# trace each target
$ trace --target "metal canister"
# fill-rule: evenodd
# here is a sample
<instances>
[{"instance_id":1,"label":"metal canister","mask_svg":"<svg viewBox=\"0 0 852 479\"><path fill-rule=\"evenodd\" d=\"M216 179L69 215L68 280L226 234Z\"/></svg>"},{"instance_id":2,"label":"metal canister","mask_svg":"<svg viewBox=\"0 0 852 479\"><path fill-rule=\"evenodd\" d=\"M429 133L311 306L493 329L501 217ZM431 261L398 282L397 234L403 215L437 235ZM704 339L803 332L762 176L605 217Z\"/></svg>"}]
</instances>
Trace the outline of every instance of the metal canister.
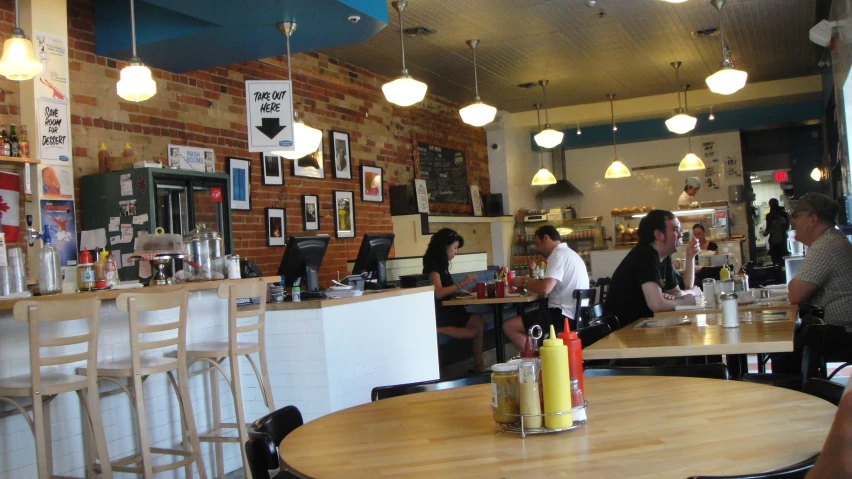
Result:
<instances>
[{"instance_id":1,"label":"metal canister","mask_svg":"<svg viewBox=\"0 0 852 479\"><path fill-rule=\"evenodd\" d=\"M227 260L227 267L228 279L241 279L240 262L240 256L235 254L225 256Z\"/></svg>"},{"instance_id":2,"label":"metal canister","mask_svg":"<svg viewBox=\"0 0 852 479\"><path fill-rule=\"evenodd\" d=\"M739 327L738 314L738 305L737 300L738 296L734 293L723 293L720 295L720 299L722 314L722 326L726 328L734 328Z\"/></svg>"},{"instance_id":3,"label":"metal canister","mask_svg":"<svg viewBox=\"0 0 852 479\"><path fill-rule=\"evenodd\" d=\"M734 282L734 292L741 292L748 291L748 281L747 276L743 274L744 275L736 275L732 278Z\"/></svg>"},{"instance_id":4,"label":"metal canister","mask_svg":"<svg viewBox=\"0 0 852 479\"><path fill-rule=\"evenodd\" d=\"M195 228L184 237L184 244L186 256L184 264L187 279L191 281L206 281L216 279L224 279L227 274L224 261L224 241L217 231L207 228L205 223L198 223Z\"/></svg>"}]
</instances>

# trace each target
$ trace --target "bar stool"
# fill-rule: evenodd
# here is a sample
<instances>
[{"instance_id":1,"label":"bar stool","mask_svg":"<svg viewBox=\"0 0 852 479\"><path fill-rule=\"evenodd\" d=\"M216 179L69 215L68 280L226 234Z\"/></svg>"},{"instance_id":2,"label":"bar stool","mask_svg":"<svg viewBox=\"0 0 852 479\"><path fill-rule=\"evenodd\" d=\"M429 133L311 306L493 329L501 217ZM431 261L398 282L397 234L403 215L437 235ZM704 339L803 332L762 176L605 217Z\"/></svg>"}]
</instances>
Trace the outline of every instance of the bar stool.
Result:
<instances>
[{"instance_id":1,"label":"bar stool","mask_svg":"<svg viewBox=\"0 0 852 479\"><path fill-rule=\"evenodd\" d=\"M194 461L200 478L207 479L188 390L188 377L186 363L186 315L188 300L188 293L186 287L167 292L123 293L116 297L116 308L120 311L129 313L130 356L99 363L97 367L98 379L114 383L129 396L135 412L140 453L112 461L112 471L141 474L147 479L153 479L153 474L184 467L186 477L192 477L191 466ZM166 373L176 394L182 423L183 449L158 448L149 446L143 383L151 374ZM179 307L177 319L149 324L140 323L139 312L150 313ZM159 454L183 457L179 461L153 466L152 454ZM168 347L176 347L175 358L151 355L151 351ZM173 375L177 371L177 382Z\"/></svg>"},{"instance_id":2,"label":"bar stool","mask_svg":"<svg viewBox=\"0 0 852 479\"><path fill-rule=\"evenodd\" d=\"M188 367L199 361L208 363L208 367L200 372L210 372L210 381L213 423L212 430L200 436L201 442L214 442L215 449L217 478L224 478L223 442L237 442L242 456L245 477L251 479L251 473L243 445L248 439L241 389L241 380L239 364L239 357L244 356L249 362L258 381L263 399L270 412L275 411L267 367L264 333L266 302L266 283L262 278L224 283L218 287L219 298L228 300L228 336L226 340L205 342L187 346ZM225 378L231 390L235 408L236 423L222 423L219 401L219 393L217 371ZM237 298L260 298L259 304L237 306ZM256 332L257 336L256 342L239 341L238 334ZM223 436L223 429L237 429L238 437ZM230 377L221 364L229 358ZM256 321L238 323L238 319L256 317ZM259 369L250 354L258 354Z\"/></svg>"},{"instance_id":3,"label":"bar stool","mask_svg":"<svg viewBox=\"0 0 852 479\"><path fill-rule=\"evenodd\" d=\"M52 461L49 404L59 393L76 392L85 413L94 439L97 457L101 460L103 477L108 478L112 477L102 421L100 413L98 387L95 375L63 373L57 367L85 360L88 367L93 367L97 360L97 353L100 300L92 298L69 300L42 300L20 301L14 305L13 315L16 320L29 323L29 337L30 375L0 378L0 401L9 403L23 415L34 435L39 479L54 478ZM15 398L30 397L33 413L32 418ZM62 347L64 355L47 356L51 351L42 352L42 348L53 348ZM89 477L93 477L93 471L89 465L87 472ZM70 324L77 320L81 324Z\"/></svg>"}]
</instances>

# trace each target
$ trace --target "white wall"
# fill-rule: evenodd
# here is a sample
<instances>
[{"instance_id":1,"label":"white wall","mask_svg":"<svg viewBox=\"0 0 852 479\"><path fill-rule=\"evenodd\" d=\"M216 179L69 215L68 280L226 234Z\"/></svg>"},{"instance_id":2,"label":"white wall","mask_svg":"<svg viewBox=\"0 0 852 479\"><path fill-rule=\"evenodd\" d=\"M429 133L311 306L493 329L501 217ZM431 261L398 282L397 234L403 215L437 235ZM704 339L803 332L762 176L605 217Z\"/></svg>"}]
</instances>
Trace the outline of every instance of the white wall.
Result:
<instances>
[{"instance_id":1,"label":"white wall","mask_svg":"<svg viewBox=\"0 0 852 479\"><path fill-rule=\"evenodd\" d=\"M516 127L514 123L516 116L502 111L500 123L486 128L488 151L490 183L492 193L502 193L504 198L504 214L513 216L520 207L536 207L535 196L541 187L533 187L529 185L533 177L540 167L539 163L538 154L531 150L530 130ZM545 165L551 169L549 154L545 154ZM493 145L497 145L497 149L493 149Z\"/></svg>"}]
</instances>

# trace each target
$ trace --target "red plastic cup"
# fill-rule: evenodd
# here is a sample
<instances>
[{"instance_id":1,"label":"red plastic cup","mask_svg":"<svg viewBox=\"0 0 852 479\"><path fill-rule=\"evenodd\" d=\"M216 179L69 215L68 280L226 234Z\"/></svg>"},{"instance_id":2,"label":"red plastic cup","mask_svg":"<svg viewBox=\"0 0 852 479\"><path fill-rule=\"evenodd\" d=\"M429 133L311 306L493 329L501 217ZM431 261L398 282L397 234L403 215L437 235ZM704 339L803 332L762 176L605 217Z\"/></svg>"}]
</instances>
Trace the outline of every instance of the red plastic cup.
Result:
<instances>
[{"instance_id":1,"label":"red plastic cup","mask_svg":"<svg viewBox=\"0 0 852 479\"><path fill-rule=\"evenodd\" d=\"M495 291L496 298L504 298L505 296L505 283L501 282L497 282L496 285L496 293Z\"/></svg>"},{"instance_id":2,"label":"red plastic cup","mask_svg":"<svg viewBox=\"0 0 852 479\"><path fill-rule=\"evenodd\" d=\"M486 284L483 282L481 282L476 284L476 290L477 298L480 299L486 299Z\"/></svg>"}]
</instances>

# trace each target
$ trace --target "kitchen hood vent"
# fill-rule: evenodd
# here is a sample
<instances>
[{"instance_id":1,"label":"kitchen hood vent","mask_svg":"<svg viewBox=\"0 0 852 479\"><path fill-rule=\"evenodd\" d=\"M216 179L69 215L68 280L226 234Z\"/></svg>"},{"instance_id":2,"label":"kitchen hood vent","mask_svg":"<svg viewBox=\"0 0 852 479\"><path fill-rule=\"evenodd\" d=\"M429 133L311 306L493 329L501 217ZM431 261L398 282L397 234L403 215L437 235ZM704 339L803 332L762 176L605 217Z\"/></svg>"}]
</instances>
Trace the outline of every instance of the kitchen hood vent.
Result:
<instances>
[{"instance_id":1,"label":"kitchen hood vent","mask_svg":"<svg viewBox=\"0 0 852 479\"><path fill-rule=\"evenodd\" d=\"M536 196L539 198L550 198L574 195L582 195L581 191L575 187L572 183L568 181L565 168L565 157L563 149L555 150L553 153L558 153L558 156L554 155L558 159L561 169L557 170L554 166L554 174L557 178L557 183L550 185L547 187ZM561 172L561 177L555 174L556 172Z\"/></svg>"}]
</instances>

